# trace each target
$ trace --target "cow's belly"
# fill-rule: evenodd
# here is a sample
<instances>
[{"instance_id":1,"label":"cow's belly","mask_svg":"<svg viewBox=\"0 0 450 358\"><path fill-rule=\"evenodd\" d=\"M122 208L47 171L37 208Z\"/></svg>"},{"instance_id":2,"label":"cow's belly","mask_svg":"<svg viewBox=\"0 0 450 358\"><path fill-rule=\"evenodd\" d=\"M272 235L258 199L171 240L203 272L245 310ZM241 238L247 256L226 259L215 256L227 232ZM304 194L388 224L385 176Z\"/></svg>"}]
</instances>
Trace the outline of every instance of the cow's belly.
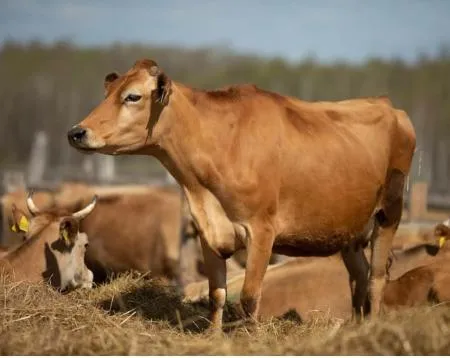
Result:
<instances>
[{"instance_id":1,"label":"cow's belly","mask_svg":"<svg viewBox=\"0 0 450 358\"><path fill-rule=\"evenodd\" d=\"M295 236L291 235L287 236L280 236L276 237L273 247L273 252L279 254L290 256L311 256L326 257L337 253L345 247L352 245L359 245L363 247L367 244L367 237L361 233L357 235L348 233L343 233L341 234L332 234L325 236Z\"/></svg>"}]
</instances>

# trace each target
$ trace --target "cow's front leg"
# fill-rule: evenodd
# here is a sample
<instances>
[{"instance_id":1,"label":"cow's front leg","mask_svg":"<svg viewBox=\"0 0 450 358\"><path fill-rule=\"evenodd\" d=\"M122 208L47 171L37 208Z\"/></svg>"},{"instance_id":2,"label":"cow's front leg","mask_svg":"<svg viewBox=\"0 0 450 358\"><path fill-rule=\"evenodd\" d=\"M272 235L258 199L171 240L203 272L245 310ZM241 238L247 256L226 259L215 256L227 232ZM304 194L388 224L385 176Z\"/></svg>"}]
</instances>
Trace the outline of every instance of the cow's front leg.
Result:
<instances>
[{"instance_id":1,"label":"cow's front leg","mask_svg":"<svg viewBox=\"0 0 450 358\"><path fill-rule=\"evenodd\" d=\"M272 226L268 224L261 224L257 226L252 226L252 233L247 248L248 252L244 283L240 298L242 307L245 314L253 319L257 319L263 279L271 256L274 239L274 230Z\"/></svg>"},{"instance_id":2,"label":"cow's front leg","mask_svg":"<svg viewBox=\"0 0 450 358\"><path fill-rule=\"evenodd\" d=\"M210 319L212 323L212 330L221 330L222 326L223 312L226 300L226 260L220 257L215 253L211 249L206 241L201 239L203 255L204 255L205 271L208 278L209 286L209 298L211 314Z\"/></svg>"}]
</instances>

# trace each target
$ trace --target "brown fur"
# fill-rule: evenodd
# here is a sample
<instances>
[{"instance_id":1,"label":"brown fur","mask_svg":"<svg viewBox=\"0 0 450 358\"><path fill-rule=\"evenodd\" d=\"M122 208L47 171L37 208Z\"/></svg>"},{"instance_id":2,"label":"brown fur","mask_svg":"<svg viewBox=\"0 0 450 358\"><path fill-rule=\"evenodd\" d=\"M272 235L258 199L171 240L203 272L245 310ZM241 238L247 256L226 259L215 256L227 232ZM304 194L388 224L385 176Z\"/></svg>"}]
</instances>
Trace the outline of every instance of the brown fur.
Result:
<instances>
[{"instance_id":1,"label":"brown fur","mask_svg":"<svg viewBox=\"0 0 450 358\"><path fill-rule=\"evenodd\" d=\"M181 231L181 206L180 193L175 190L163 188L154 188L146 186L136 186L136 194L123 192L120 187L115 190L111 187L111 193L107 195L101 195L102 188L79 184L68 183L61 186L59 191L55 192L55 202L58 207L73 210L86 205L94 193L98 194L99 199L94 212L81 223L81 230L88 234L90 242L86 255L86 262L89 268L93 270L96 281L103 281L108 275L133 270L143 273L149 272L154 277L166 277L170 279L179 279L180 239Z\"/></svg>"},{"instance_id":2,"label":"brown fur","mask_svg":"<svg viewBox=\"0 0 450 358\"><path fill-rule=\"evenodd\" d=\"M96 282L101 283L110 275L132 270L142 273L150 273L152 277L162 277L179 280L182 285L204 279L203 259L196 228L193 224L186 201L182 202L183 207L180 215L181 197L175 188L154 188L147 186L134 186L130 185L107 187L99 187L67 182L51 193L36 192L33 197L45 199L46 207L50 207L46 212L62 216L79 209L87 204L94 193L99 194L99 200L93 213L83 221L81 230L88 233L90 243L86 256L87 266L93 271ZM245 266L245 258L238 252L233 259L228 261L228 272L233 272ZM193 240L194 250L187 249L180 258L181 234ZM20 198L25 201L26 191L18 191L11 195L5 195L4 200L9 203ZM22 239L20 235L15 239L16 246L21 244ZM117 213L127 213L125 217L121 216L122 220L117 220ZM151 217L142 214L151 211ZM11 221L10 214L5 219Z\"/></svg>"},{"instance_id":3,"label":"brown fur","mask_svg":"<svg viewBox=\"0 0 450 358\"><path fill-rule=\"evenodd\" d=\"M432 230L424 231L421 236L421 242L404 246L402 249L393 249L389 264L393 266L389 270L389 276L392 278L396 278L413 269L419 266L428 265L440 260L449 250L447 241L450 240L450 229L443 223L438 223ZM444 246L440 247L440 237L445 238Z\"/></svg>"},{"instance_id":4,"label":"brown fur","mask_svg":"<svg viewBox=\"0 0 450 358\"><path fill-rule=\"evenodd\" d=\"M92 287L92 274L85 265L84 256L88 242L86 234L79 234L79 222L70 216L59 216L52 212L44 211L35 216L29 216L29 230L25 232L19 231L18 235L23 236L21 245L8 251L0 260L0 272L14 281L23 281L34 282L49 281L53 286L65 290L80 287ZM13 225L17 226L21 216L27 216L23 211L13 206ZM61 229L67 229L68 241L64 241Z\"/></svg>"},{"instance_id":5,"label":"brown fur","mask_svg":"<svg viewBox=\"0 0 450 358\"><path fill-rule=\"evenodd\" d=\"M386 272L385 268L393 237L401 217L404 181L409 171L415 147L415 132L406 113L392 107L387 99L358 99L335 102L306 102L246 85L215 92L196 90L170 80L152 60L141 60L125 74L116 79L110 86L105 100L67 134L70 144L82 151L94 151L105 154L143 154L156 156L183 188L202 241L202 247L209 280L213 326L221 328L226 282L226 265L224 260L243 247L249 251L241 302L248 315L257 315L262 282L272 251L295 256L310 255L330 255L349 246L363 246L367 239L361 235L369 221L375 214L376 221L371 269L372 310L376 316L380 310ZM363 263L361 249L346 254L345 261L352 280L356 280L355 305L361 305L367 293L368 267ZM125 101L124 96L131 91L142 96L137 102Z\"/></svg>"},{"instance_id":6,"label":"brown fur","mask_svg":"<svg viewBox=\"0 0 450 358\"><path fill-rule=\"evenodd\" d=\"M10 250L6 247L1 247L0 245L0 258L1 258L7 255L9 251Z\"/></svg>"},{"instance_id":7,"label":"brown fur","mask_svg":"<svg viewBox=\"0 0 450 358\"><path fill-rule=\"evenodd\" d=\"M303 319L309 319L315 311L329 312L332 316L343 319L349 319L352 314L352 308L349 304L350 298L347 273L338 256L332 256L328 258L295 259L268 268L263 282L260 312L261 317L266 318L280 316L291 309L295 309ZM407 272L395 280L388 281L384 292L383 301L384 307L389 310L427 304L434 300L434 291L436 287L435 273L431 267L421 266ZM208 285L206 281L189 284L185 290L185 300L192 302L208 297ZM245 272L242 272L227 280L228 296L230 301L239 302L239 292L244 282Z\"/></svg>"}]
</instances>

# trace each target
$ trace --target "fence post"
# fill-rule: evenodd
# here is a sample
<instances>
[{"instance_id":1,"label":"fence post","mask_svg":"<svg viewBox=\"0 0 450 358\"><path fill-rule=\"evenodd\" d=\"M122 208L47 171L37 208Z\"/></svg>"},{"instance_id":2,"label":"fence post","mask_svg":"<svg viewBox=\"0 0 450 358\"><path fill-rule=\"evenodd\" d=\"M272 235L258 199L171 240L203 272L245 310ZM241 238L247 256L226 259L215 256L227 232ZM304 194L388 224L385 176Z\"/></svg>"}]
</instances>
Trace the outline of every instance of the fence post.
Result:
<instances>
[{"instance_id":1,"label":"fence post","mask_svg":"<svg viewBox=\"0 0 450 358\"><path fill-rule=\"evenodd\" d=\"M98 155L97 158L98 169L97 173L98 179L102 182L110 182L114 180L115 176L115 164L114 157L112 156L102 155Z\"/></svg>"},{"instance_id":2,"label":"fence post","mask_svg":"<svg viewBox=\"0 0 450 358\"><path fill-rule=\"evenodd\" d=\"M28 168L28 183L32 186L38 184L42 182L47 164L48 154L48 135L44 130L36 132L31 150Z\"/></svg>"},{"instance_id":3,"label":"fence post","mask_svg":"<svg viewBox=\"0 0 450 358\"><path fill-rule=\"evenodd\" d=\"M438 143L437 157L436 160L437 166L436 170L437 174L436 182L438 191L444 193L448 192L449 186L448 180L449 166L449 160L450 158L448 144L449 146L450 142L448 139L441 139Z\"/></svg>"},{"instance_id":4,"label":"fence post","mask_svg":"<svg viewBox=\"0 0 450 358\"><path fill-rule=\"evenodd\" d=\"M92 155L88 156L85 156L82 161L82 166L84 179L89 181L90 182L94 181L95 175L95 170L94 159Z\"/></svg>"},{"instance_id":5,"label":"fence post","mask_svg":"<svg viewBox=\"0 0 450 358\"><path fill-rule=\"evenodd\" d=\"M409 221L420 220L425 219L428 207L428 194L429 178L430 174L428 168L427 162L424 150L418 149L415 154L410 173L410 183L409 206Z\"/></svg>"}]
</instances>

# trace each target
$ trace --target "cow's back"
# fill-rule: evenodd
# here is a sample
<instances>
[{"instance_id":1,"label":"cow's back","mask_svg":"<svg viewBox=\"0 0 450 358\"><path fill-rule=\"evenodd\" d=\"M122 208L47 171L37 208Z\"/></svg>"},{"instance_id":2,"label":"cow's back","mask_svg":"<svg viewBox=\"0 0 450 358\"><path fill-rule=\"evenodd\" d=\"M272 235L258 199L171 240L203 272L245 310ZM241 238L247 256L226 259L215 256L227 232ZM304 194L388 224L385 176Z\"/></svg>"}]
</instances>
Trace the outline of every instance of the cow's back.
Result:
<instances>
[{"instance_id":1,"label":"cow's back","mask_svg":"<svg viewBox=\"0 0 450 358\"><path fill-rule=\"evenodd\" d=\"M99 271L106 268L108 272L121 272L130 270L136 270L142 272L150 271L152 276L172 276L179 260L180 240L180 220L181 210L179 193L166 191L151 191L146 194L131 194L119 195L118 197L99 201L96 209L82 224L82 230L88 234L90 243L86 256L88 266L92 266Z\"/></svg>"}]
</instances>

